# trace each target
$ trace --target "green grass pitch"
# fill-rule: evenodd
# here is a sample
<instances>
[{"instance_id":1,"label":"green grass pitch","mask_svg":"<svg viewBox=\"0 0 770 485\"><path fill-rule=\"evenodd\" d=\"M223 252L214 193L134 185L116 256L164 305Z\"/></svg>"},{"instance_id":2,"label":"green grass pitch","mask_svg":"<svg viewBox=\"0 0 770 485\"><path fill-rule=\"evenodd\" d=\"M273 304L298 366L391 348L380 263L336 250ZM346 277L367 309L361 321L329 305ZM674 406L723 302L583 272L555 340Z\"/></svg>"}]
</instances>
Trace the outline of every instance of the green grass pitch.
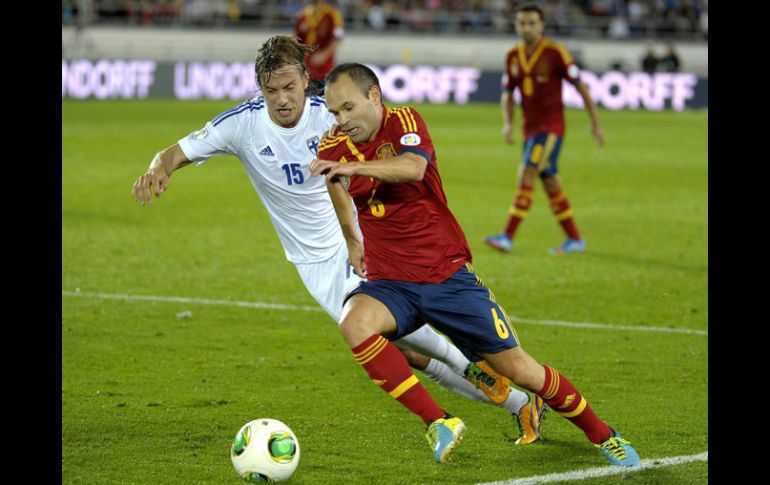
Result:
<instances>
[{"instance_id":1,"label":"green grass pitch","mask_svg":"<svg viewBox=\"0 0 770 485\"><path fill-rule=\"evenodd\" d=\"M201 167L189 166L176 173L166 194L151 206L142 207L131 199L130 187L156 153L235 103L162 101L62 102L62 484L241 484L230 463L229 446L239 426L256 417L272 417L288 423L301 440L302 458L292 484L465 484L504 480L604 466L604 459L574 426L551 411L543 425L544 442L524 447L513 446L516 427L504 410L466 400L422 378L441 406L466 420L468 432L448 465L434 464L419 420L371 383L342 341L335 324L322 311L253 309L234 306L70 296L69 292L164 296L315 306L283 252L270 222L239 162L234 157L214 158ZM514 189L522 141L509 148L501 140L499 107L492 105L418 106L431 130L449 203L464 229L474 254L475 269L513 318L700 330L708 330L708 113L599 112L608 144L599 150L590 134L585 111L567 110L567 133L560 159L563 182L589 250L585 254L554 258L545 251L564 239L539 185L531 213L520 229L513 254L503 255L484 246L483 237L502 230ZM597 413L634 443L642 459L692 455L708 451L708 339L707 335L545 325L521 322L514 324L525 348L539 360L558 368L580 388ZM708 483L708 462L699 462L627 474L622 481L630 483ZM617 483L620 476L578 482Z\"/></svg>"}]
</instances>

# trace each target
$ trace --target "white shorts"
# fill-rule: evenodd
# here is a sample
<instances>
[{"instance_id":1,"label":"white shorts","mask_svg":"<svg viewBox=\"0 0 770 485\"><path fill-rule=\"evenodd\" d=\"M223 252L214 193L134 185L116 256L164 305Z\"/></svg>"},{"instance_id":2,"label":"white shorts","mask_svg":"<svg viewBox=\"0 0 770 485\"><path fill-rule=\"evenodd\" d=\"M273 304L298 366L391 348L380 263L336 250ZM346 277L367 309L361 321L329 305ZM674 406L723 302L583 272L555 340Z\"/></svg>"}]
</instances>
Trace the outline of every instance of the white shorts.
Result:
<instances>
[{"instance_id":1,"label":"white shorts","mask_svg":"<svg viewBox=\"0 0 770 485\"><path fill-rule=\"evenodd\" d=\"M317 263L304 263L295 265L304 285L313 297L327 313L339 324L341 318L344 296L358 286L363 279L356 275L348 261L346 245L341 244L333 257L325 261Z\"/></svg>"}]
</instances>

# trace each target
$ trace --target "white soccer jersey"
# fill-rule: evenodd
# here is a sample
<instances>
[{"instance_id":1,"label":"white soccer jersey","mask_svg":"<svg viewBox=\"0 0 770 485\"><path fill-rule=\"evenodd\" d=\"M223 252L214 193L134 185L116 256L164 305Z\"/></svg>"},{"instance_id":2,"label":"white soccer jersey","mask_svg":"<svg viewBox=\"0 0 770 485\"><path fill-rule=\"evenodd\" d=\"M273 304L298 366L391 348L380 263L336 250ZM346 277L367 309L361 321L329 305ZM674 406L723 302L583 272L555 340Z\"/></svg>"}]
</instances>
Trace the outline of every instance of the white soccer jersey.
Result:
<instances>
[{"instance_id":1,"label":"white soccer jersey","mask_svg":"<svg viewBox=\"0 0 770 485\"><path fill-rule=\"evenodd\" d=\"M313 96L306 99L302 116L295 127L285 129L271 121L263 96L258 96L218 115L203 128L178 141L179 145L188 159L199 164L215 155L232 154L240 159L265 207L282 243L287 259L294 263L309 263L323 261L332 257L344 241L335 212L326 188L324 177L310 177L309 164L315 157L322 134L330 128L335 121L333 116L328 112L324 98Z\"/></svg>"}]
</instances>

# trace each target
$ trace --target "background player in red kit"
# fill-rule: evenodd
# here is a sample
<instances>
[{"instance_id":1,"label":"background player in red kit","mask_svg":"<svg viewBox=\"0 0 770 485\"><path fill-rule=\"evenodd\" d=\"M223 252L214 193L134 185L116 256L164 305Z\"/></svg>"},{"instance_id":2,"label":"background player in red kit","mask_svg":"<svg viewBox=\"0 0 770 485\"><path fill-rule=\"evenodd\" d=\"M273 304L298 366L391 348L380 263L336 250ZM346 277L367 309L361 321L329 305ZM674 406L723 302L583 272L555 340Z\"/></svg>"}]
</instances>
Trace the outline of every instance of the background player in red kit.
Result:
<instances>
[{"instance_id":1,"label":"background player in red kit","mask_svg":"<svg viewBox=\"0 0 770 485\"><path fill-rule=\"evenodd\" d=\"M413 108L385 108L377 76L362 64L345 64L335 67L327 78L325 93L329 111L335 116L340 131L322 140L317 159L310 164L311 175L326 174L327 186L346 240L350 260L356 272L368 278L347 295L340 328L346 342L373 382L426 422L428 439L437 462L443 463L460 440L466 426L462 420L442 410L410 370L405 358L388 339L395 339L429 322L442 331L472 361L484 359L498 372L544 399L547 405L579 427L614 466L639 466L639 456L629 442L597 417L580 392L560 372L539 363L522 349L507 315L471 268L472 257L463 231L447 205L434 148L425 123ZM363 243L357 232L351 198L358 213Z\"/></svg>"},{"instance_id":2,"label":"background player in red kit","mask_svg":"<svg viewBox=\"0 0 770 485\"><path fill-rule=\"evenodd\" d=\"M344 35L344 20L340 12L333 6L322 0L314 0L298 14L295 24L295 34L299 39L301 43L315 47L315 50L306 56L305 63L308 67L311 81L317 86L322 86L326 76L335 65L335 57L336 51Z\"/></svg>"},{"instance_id":3,"label":"background player in red kit","mask_svg":"<svg viewBox=\"0 0 770 485\"><path fill-rule=\"evenodd\" d=\"M598 118L595 106L586 87L579 79L579 69L565 47L543 36L544 16L542 9L534 4L527 4L518 8L515 18L516 31L522 40L507 53L502 84L501 107L503 115L503 137L508 144L513 143L513 89L518 88L520 92L523 117L524 146L522 164L518 174L519 186L510 209L507 225L500 235L486 237L486 243L497 250L510 253L516 232L521 222L527 216L533 200L535 179L540 176L549 199L551 210L567 236L562 245L550 250L555 254L585 251L586 246L574 221L572 209L562 187L557 163L565 129L562 96L562 78L576 86L590 117L592 133L600 148L604 143L604 136Z\"/></svg>"}]
</instances>

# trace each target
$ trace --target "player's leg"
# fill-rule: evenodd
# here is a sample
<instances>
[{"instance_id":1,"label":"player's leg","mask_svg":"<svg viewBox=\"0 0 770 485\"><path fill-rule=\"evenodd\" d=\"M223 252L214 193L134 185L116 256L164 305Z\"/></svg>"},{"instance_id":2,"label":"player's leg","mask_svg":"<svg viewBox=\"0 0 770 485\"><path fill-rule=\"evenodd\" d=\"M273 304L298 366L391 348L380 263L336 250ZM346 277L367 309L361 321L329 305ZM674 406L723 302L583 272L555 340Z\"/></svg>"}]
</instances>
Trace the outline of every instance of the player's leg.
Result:
<instances>
[{"instance_id":1,"label":"player's leg","mask_svg":"<svg viewBox=\"0 0 770 485\"><path fill-rule=\"evenodd\" d=\"M489 368L484 372L473 364L449 341L428 326L423 326L394 343L401 349L413 349L406 356L410 366L417 368L444 387L463 396L486 402L493 401L512 411L517 413L528 400L528 396L519 390L511 389L508 381ZM344 296L360 284L364 280L355 274L347 259L345 248L342 244L334 257L322 262L296 265L299 274L308 291L327 313L337 322L341 321ZM463 378L470 365L481 391ZM485 399L486 394L491 399Z\"/></svg>"},{"instance_id":2,"label":"player's leg","mask_svg":"<svg viewBox=\"0 0 770 485\"><path fill-rule=\"evenodd\" d=\"M395 341L394 344L401 349L411 367L421 370L425 376L431 378L443 387L464 397L499 406L507 410L513 417L518 426L520 435L515 444L530 444L540 439L539 426L545 407L543 401L536 398L531 399L527 393L511 387L508 379L499 374L483 362L471 363L455 345L428 325L424 325L413 332Z\"/></svg>"},{"instance_id":3,"label":"player's leg","mask_svg":"<svg viewBox=\"0 0 770 485\"><path fill-rule=\"evenodd\" d=\"M330 316L340 323L340 330L351 349L370 375L388 375L387 385L383 379L371 377L377 382L383 381L382 388L428 422L444 416L444 414L426 392L419 392L422 387L409 369L407 362L396 347L381 336L390 334L397 330L393 317L386 306L374 298L367 295L353 295L343 309L344 295L360 285L364 280L356 276L347 260L345 246L341 245L335 257L320 263L297 265L298 271L307 289ZM404 392L409 388L401 388L395 394L391 391L408 381L411 385L417 384L414 391ZM414 400L409 398L416 396Z\"/></svg>"},{"instance_id":4,"label":"player's leg","mask_svg":"<svg viewBox=\"0 0 770 485\"><path fill-rule=\"evenodd\" d=\"M510 391L504 401L497 405L510 413L519 430L519 436L514 443L521 445L530 444L542 438L539 431L541 421L546 408L544 401L536 396L530 397L530 395L515 388L509 386ZM456 374L446 365L439 360L431 358L408 349L400 349L412 367L419 370L427 377L433 380L443 387L461 396L490 404L495 404L482 390ZM508 380L490 368L488 372L508 382Z\"/></svg>"},{"instance_id":5,"label":"player's leg","mask_svg":"<svg viewBox=\"0 0 770 485\"><path fill-rule=\"evenodd\" d=\"M542 398L548 406L569 420L584 432L590 441L598 446L613 464L631 466L639 463L638 456L632 446L596 416L579 391L562 375L550 367L541 365L520 347L520 341L505 311L496 303L492 292L473 271L469 264L440 285L430 285L432 293L426 299L431 305L426 311L425 318L433 322L443 332L467 355L474 352L489 362L498 372L507 377L516 385L529 390Z\"/></svg>"},{"instance_id":6,"label":"player's leg","mask_svg":"<svg viewBox=\"0 0 770 485\"><path fill-rule=\"evenodd\" d=\"M485 375L480 380L487 378L504 383L504 393L497 389L498 382L486 385L481 381L478 388L467 378L462 377L458 374L448 365L436 358L432 358L408 348L399 347L412 368L419 370L425 375L447 389L466 398L501 406L515 414L525 404L529 401L528 397L525 393L510 387L509 380L489 367L489 375L479 367L478 372ZM468 373L469 368L478 367L476 363L470 362L460 353L467 363L464 375ZM400 340L393 343L399 346ZM459 352L456 347L451 346L455 351Z\"/></svg>"},{"instance_id":7,"label":"player's leg","mask_svg":"<svg viewBox=\"0 0 770 485\"><path fill-rule=\"evenodd\" d=\"M524 141L523 156L518 175L519 185L510 208L508 220L504 231L500 234L486 238L485 242L495 249L505 252L511 251L516 232L523 220L527 217L533 201L535 183L538 177L544 150L544 144L547 138L547 134L536 134Z\"/></svg>"},{"instance_id":8,"label":"player's leg","mask_svg":"<svg viewBox=\"0 0 770 485\"><path fill-rule=\"evenodd\" d=\"M489 399L478 399L487 402L491 401L495 404L501 404L509 398L511 388L508 380L486 366L486 370L471 362L447 339L441 335L428 325L424 325L413 332L397 340L393 343L402 350L413 350L405 355L411 367L424 371L429 367L432 369L425 374L432 378L436 375L442 376L439 382L442 386L456 392L470 382L484 394ZM444 372L447 365L452 374ZM426 357L432 360L425 364ZM521 396L526 402L526 396ZM477 392L472 395L477 396Z\"/></svg>"},{"instance_id":9,"label":"player's leg","mask_svg":"<svg viewBox=\"0 0 770 485\"><path fill-rule=\"evenodd\" d=\"M468 263L465 268L461 269L445 282L440 284L422 285L420 289L423 305L421 315L424 319L432 322L445 333L465 356L475 361L479 365L486 365L474 350L473 345L476 335L471 328L469 336L464 333L469 330L468 314L472 316L479 312L479 301L485 304L483 311L488 315L488 303L492 295L473 274ZM539 431L541 420L545 407L544 403L518 390L512 390L503 406L510 411L519 427L521 436L516 440L517 444L528 444L541 438ZM505 343L510 346L515 345L515 340L511 338ZM483 317L485 323L488 318Z\"/></svg>"},{"instance_id":10,"label":"player's leg","mask_svg":"<svg viewBox=\"0 0 770 485\"><path fill-rule=\"evenodd\" d=\"M549 205L554 216L566 234L566 239L560 246L549 250L553 254L559 254L585 251L585 242L581 237L575 222L572 208L562 186L558 170L558 159L563 139L554 134L548 134L549 140L546 144L550 149L545 155L545 162L540 173L540 176L549 199Z\"/></svg>"},{"instance_id":11,"label":"player's leg","mask_svg":"<svg viewBox=\"0 0 770 485\"><path fill-rule=\"evenodd\" d=\"M538 439L537 426L529 424L533 421L529 416L533 413L542 412L543 406L538 407L534 401L530 403L530 397L517 389L511 388L509 382L490 368L485 372L469 361L453 344L430 327L425 325L394 342L404 354L410 366L421 370L423 374L449 390L467 398L489 403L494 399L494 404L498 404L515 416L520 430L520 436L517 440L517 444L528 444ZM355 274L346 257L346 251L343 245L334 257L322 262L296 265L299 274L308 291L327 313L337 322L341 321L344 296L355 288L364 280ZM477 376L478 388L463 378L469 369L474 369L473 374ZM480 374L489 378L493 381L485 383Z\"/></svg>"},{"instance_id":12,"label":"player's leg","mask_svg":"<svg viewBox=\"0 0 770 485\"><path fill-rule=\"evenodd\" d=\"M613 465L626 466L638 466L640 462L638 454L631 444L620 436L617 432L596 416L592 408L578 389L563 375L548 365L540 364L519 346L492 354L485 353L481 354L494 368L511 379L515 384L530 390L543 399L548 406L582 430L588 439L597 446Z\"/></svg>"},{"instance_id":13,"label":"player's leg","mask_svg":"<svg viewBox=\"0 0 770 485\"><path fill-rule=\"evenodd\" d=\"M413 306L398 288L396 282L363 282L346 301L340 325L340 332L356 358L373 382L423 420L428 427L426 437L433 450L435 462L444 463L456 445L461 441L465 426L461 420L442 410L412 372L404 356L386 337L396 337L400 334L411 331L410 325L421 325L415 317ZM401 329L397 321L401 321Z\"/></svg>"}]
</instances>

